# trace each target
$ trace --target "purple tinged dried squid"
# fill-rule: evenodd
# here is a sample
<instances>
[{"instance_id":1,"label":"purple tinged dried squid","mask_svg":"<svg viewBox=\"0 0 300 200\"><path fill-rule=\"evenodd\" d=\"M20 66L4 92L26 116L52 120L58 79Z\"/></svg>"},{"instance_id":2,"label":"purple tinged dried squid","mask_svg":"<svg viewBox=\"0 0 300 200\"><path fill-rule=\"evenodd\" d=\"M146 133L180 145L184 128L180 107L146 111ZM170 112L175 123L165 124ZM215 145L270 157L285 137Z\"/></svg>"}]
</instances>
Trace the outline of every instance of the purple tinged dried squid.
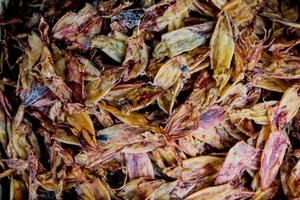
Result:
<instances>
[{"instance_id":1,"label":"purple tinged dried squid","mask_svg":"<svg viewBox=\"0 0 300 200\"><path fill-rule=\"evenodd\" d=\"M101 29L102 19L101 17L97 15L97 12L92 5L86 4L84 8L77 13L77 14L73 12L69 12L62 16L53 27L52 30L53 37L59 40L62 40L69 44L69 49L80 49L85 51L91 48L90 39L95 35L99 33Z\"/></svg>"},{"instance_id":2,"label":"purple tinged dried squid","mask_svg":"<svg viewBox=\"0 0 300 200\"><path fill-rule=\"evenodd\" d=\"M140 25L142 31L160 31L166 28L168 25L173 24L177 22L179 24L179 28L182 23L184 17L188 16L188 11L191 10L195 10L194 3L193 5L193 0L166 0L168 1L163 1L148 8L145 13Z\"/></svg>"},{"instance_id":3,"label":"purple tinged dried squid","mask_svg":"<svg viewBox=\"0 0 300 200\"><path fill-rule=\"evenodd\" d=\"M131 179L143 177L154 178L154 172L153 167L147 153L125 153L124 156L125 156L126 164L128 171L129 176Z\"/></svg>"},{"instance_id":4,"label":"purple tinged dried squid","mask_svg":"<svg viewBox=\"0 0 300 200\"><path fill-rule=\"evenodd\" d=\"M229 151L227 155L224 163L222 167L219 172L218 176L215 182L215 184L221 184L233 181L239 177L246 169L248 167L254 162L256 161L257 151L251 146L247 144L243 141L236 143Z\"/></svg>"},{"instance_id":5,"label":"purple tinged dried squid","mask_svg":"<svg viewBox=\"0 0 300 200\"><path fill-rule=\"evenodd\" d=\"M300 162L298 159L298 161L291 171L290 175L287 181L288 188L290 189L291 193L294 198L299 198L300 196L300 188L299 184L300 178Z\"/></svg>"},{"instance_id":6,"label":"purple tinged dried squid","mask_svg":"<svg viewBox=\"0 0 300 200\"><path fill-rule=\"evenodd\" d=\"M270 133L269 137L267 140L262 153L260 170L259 172L261 180L261 188L263 189L267 189L272 184L275 179L281 165L282 164L286 149L287 149L288 142L286 138L285 133L282 131L275 131Z\"/></svg>"},{"instance_id":7,"label":"purple tinged dried squid","mask_svg":"<svg viewBox=\"0 0 300 200\"><path fill-rule=\"evenodd\" d=\"M145 74L145 70L147 66L149 58L149 47L145 44L144 39L144 34L140 33L137 29L134 34L127 40L127 49L125 57L125 59L122 66L126 68L126 69L123 76L123 80L126 81L137 77L141 75Z\"/></svg>"},{"instance_id":8,"label":"purple tinged dried squid","mask_svg":"<svg viewBox=\"0 0 300 200\"><path fill-rule=\"evenodd\" d=\"M300 50L299 7L296 1L286 0L255 1L245 0L147 0L139 1L113 0L93 1L89 4L81 1L71 0L55 3L51 0L45 0L40 4L33 0L17 4L10 2L6 12L0 18L0 145L0 173L2 197L14 199L126 199L130 200L179 199L250 199L254 200L281 199L299 199L299 165L300 151L298 144L300 140L299 59ZM4 189L10 184L9 194Z\"/></svg>"}]
</instances>

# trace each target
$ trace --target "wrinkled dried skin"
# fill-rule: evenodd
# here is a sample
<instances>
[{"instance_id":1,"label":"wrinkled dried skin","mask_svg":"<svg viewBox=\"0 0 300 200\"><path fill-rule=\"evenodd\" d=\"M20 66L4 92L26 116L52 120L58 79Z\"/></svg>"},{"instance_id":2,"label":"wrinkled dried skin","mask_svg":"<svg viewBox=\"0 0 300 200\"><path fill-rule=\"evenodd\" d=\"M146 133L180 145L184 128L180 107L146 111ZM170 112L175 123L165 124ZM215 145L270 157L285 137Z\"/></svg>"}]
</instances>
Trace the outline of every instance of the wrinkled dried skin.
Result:
<instances>
[{"instance_id":1,"label":"wrinkled dried skin","mask_svg":"<svg viewBox=\"0 0 300 200\"><path fill-rule=\"evenodd\" d=\"M266 189L271 185L274 180L283 161L284 156L287 148L287 141L286 136L283 136L284 132L276 131L275 132L271 132L269 137L265 145L262 153L260 170L259 172L261 180L261 187L262 189Z\"/></svg>"},{"instance_id":2,"label":"wrinkled dried skin","mask_svg":"<svg viewBox=\"0 0 300 200\"><path fill-rule=\"evenodd\" d=\"M127 44L127 49L125 57L125 59L122 66L126 68L123 78L124 81L127 81L131 79L135 78L141 75L145 74L145 70L147 66L149 58L149 47L145 44L144 39L144 35L139 33L135 33L133 36L128 39Z\"/></svg>"},{"instance_id":3,"label":"wrinkled dried skin","mask_svg":"<svg viewBox=\"0 0 300 200\"><path fill-rule=\"evenodd\" d=\"M208 187L197 192L187 197L186 199L197 200L208 200L213 199L217 200L230 199L240 199L252 197L255 194L252 192L247 190L241 186L234 187L233 185L229 184L225 184L223 185Z\"/></svg>"},{"instance_id":4,"label":"wrinkled dried skin","mask_svg":"<svg viewBox=\"0 0 300 200\"><path fill-rule=\"evenodd\" d=\"M229 79L232 71L231 64L232 59L235 47L234 41L233 38L233 32L229 18L226 12L224 12L218 19L217 23L210 41L210 45L211 53L210 52L211 66L213 70L214 68L214 77L217 82L219 87L220 87L220 90L225 86Z\"/></svg>"},{"instance_id":5,"label":"wrinkled dried skin","mask_svg":"<svg viewBox=\"0 0 300 200\"><path fill-rule=\"evenodd\" d=\"M72 55L68 54L67 57L68 58L66 62L66 73L67 71L66 81L69 87L72 91L72 95L75 100L79 102L82 102L85 98L83 76L83 72L81 68L80 64L77 59L75 59Z\"/></svg>"},{"instance_id":6,"label":"wrinkled dried skin","mask_svg":"<svg viewBox=\"0 0 300 200\"><path fill-rule=\"evenodd\" d=\"M20 74L21 77L25 78L31 70L36 71L40 75L43 82L60 100L64 102L71 98L71 90L67 86L60 76L57 75L54 69L54 66L51 54L47 46L44 45L41 40L36 34L32 34L31 39L29 38L29 46L35 46L35 48L28 50L29 54L29 57L23 61L24 68ZM21 81L22 86L24 86L24 89L30 87L28 82ZM36 64L38 58L39 62ZM39 53L35 52L39 50Z\"/></svg>"},{"instance_id":7,"label":"wrinkled dried skin","mask_svg":"<svg viewBox=\"0 0 300 200\"><path fill-rule=\"evenodd\" d=\"M129 176L131 179L143 177L154 178L154 172L153 167L149 158L147 154L145 153L124 153L126 164L128 171Z\"/></svg>"},{"instance_id":8,"label":"wrinkled dried skin","mask_svg":"<svg viewBox=\"0 0 300 200\"><path fill-rule=\"evenodd\" d=\"M115 38L109 37L105 35L98 35L100 36L95 36L91 41L91 48L96 48L100 49L109 56L113 59L118 62L122 62L123 59L126 53L126 48L125 41Z\"/></svg>"},{"instance_id":9,"label":"wrinkled dried skin","mask_svg":"<svg viewBox=\"0 0 300 200\"><path fill-rule=\"evenodd\" d=\"M215 184L221 184L233 181L239 177L246 169L248 167L255 161L257 155L255 149L251 146L242 141L240 142L239 142L229 150L224 163L221 169L215 182Z\"/></svg>"},{"instance_id":10,"label":"wrinkled dried skin","mask_svg":"<svg viewBox=\"0 0 300 200\"><path fill-rule=\"evenodd\" d=\"M168 1L164 1L160 3L156 4L152 6L147 9L143 18L141 22L140 27L142 31L160 31L167 27L168 25L176 23L180 25L178 26L174 26L179 28L182 23L184 17L188 15L187 13L190 9L191 10L195 9L192 0L172 0Z\"/></svg>"},{"instance_id":11,"label":"wrinkled dried skin","mask_svg":"<svg viewBox=\"0 0 300 200\"><path fill-rule=\"evenodd\" d=\"M298 161L292 170L289 178L288 179L288 183L287 181L288 186L291 191L293 197L295 198L299 198L300 196L300 188L299 184L300 178L300 161Z\"/></svg>"},{"instance_id":12,"label":"wrinkled dried skin","mask_svg":"<svg viewBox=\"0 0 300 200\"><path fill-rule=\"evenodd\" d=\"M172 191L172 189L173 191L178 183L178 180L175 180L177 181L163 183L162 185L153 191L154 192L150 194L146 199L160 199L165 200L170 199L170 195Z\"/></svg>"},{"instance_id":13,"label":"wrinkled dried skin","mask_svg":"<svg viewBox=\"0 0 300 200\"><path fill-rule=\"evenodd\" d=\"M232 16L237 25L245 26L247 24L251 22L256 14L256 10L260 8L260 4L263 2L261 0L253 1L238 0L234 0L232 1L226 1L226 2L225 6L222 1L222 5L223 3L224 7L222 7L222 10L227 12L228 14Z\"/></svg>"},{"instance_id":14,"label":"wrinkled dried skin","mask_svg":"<svg viewBox=\"0 0 300 200\"><path fill-rule=\"evenodd\" d=\"M121 108L123 112L127 113L135 111L142 109L146 107L152 103L161 95L163 91L161 88L149 85L150 86L145 86L141 88L135 89L131 91L128 92L124 98L120 99L118 103Z\"/></svg>"},{"instance_id":15,"label":"wrinkled dried skin","mask_svg":"<svg viewBox=\"0 0 300 200\"><path fill-rule=\"evenodd\" d=\"M168 169L164 170L164 173L170 177L176 178L180 178L181 177L184 182L188 182L197 181L204 177L212 175L216 173L220 170L224 160L221 158L216 157L212 156L198 156L200 157L196 157L184 160L182 163L182 166L179 166L172 169Z\"/></svg>"},{"instance_id":16,"label":"wrinkled dried skin","mask_svg":"<svg viewBox=\"0 0 300 200\"><path fill-rule=\"evenodd\" d=\"M253 120L256 124L260 124L265 125L270 123L268 112L267 108L270 106L274 106L277 102L278 101L270 101L268 102L260 103L253 106L252 108L248 109L244 109L230 112L229 115L230 119L234 121L234 120L241 119L246 119Z\"/></svg>"},{"instance_id":17,"label":"wrinkled dried skin","mask_svg":"<svg viewBox=\"0 0 300 200\"><path fill-rule=\"evenodd\" d=\"M193 136L201 141L211 145L219 149L223 149L224 147L221 135L219 135L215 127L221 123L224 119L223 118L223 112L224 112L221 107L215 106L217 107L212 107L210 108L206 111L200 114L200 117L199 117L197 129L196 129L191 133Z\"/></svg>"},{"instance_id":18,"label":"wrinkled dried skin","mask_svg":"<svg viewBox=\"0 0 300 200\"><path fill-rule=\"evenodd\" d=\"M81 198L85 200L93 199L97 199L110 200L110 194L107 187L98 179L100 178L95 178L90 181L85 181L85 182L80 184L77 190L79 195L81 195Z\"/></svg>"},{"instance_id":19,"label":"wrinkled dried skin","mask_svg":"<svg viewBox=\"0 0 300 200\"><path fill-rule=\"evenodd\" d=\"M109 112L121 121L131 126L134 126L147 127L149 124L148 120L141 114L133 112L129 113L130 114L125 114L120 111L116 108L111 106L108 106L103 104L99 104L100 107L105 110Z\"/></svg>"},{"instance_id":20,"label":"wrinkled dried skin","mask_svg":"<svg viewBox=\"0 0 300 200\"><path fill-rule=\"evenodd\" d=\"M299 60L299 7L296 1L228 0L163 0L159 1L149 0L137 1L117 0L95 1L87 3L70 0L57 2L29 0L16 6L13 0L6 13L1 17L0 78L0 160L3 198L17 199L120 199L137 200L202 199L215 200L250 199L254 200L283 199L299 199L300 151L298 144L300 140ZM10 192L5 190L10 181Z\"/></svg>"},{"instance_id":21,"label":"wrinkled dried skin","mask_svg":"<svg viewBox=\"0 0 300 200\"><path fill-rule=\"evenodd\" d=\"M156 59L161 59L167 56L171 58L180 54L187 51L190 51L203 44L204 44L210 35L210 31L211 31L214 24L213 22L208 22L201 24L183 28L167 33L163 35L162 36L161 42L156 46L153 53L153 57Z\"/></svg>"},{"instance_id":22,"label":"wrinkled dried skin","mask_svg":"<svg viewBox=\"0 0 300 200\"><path fill-rule=\"evenodd\" d=\"M197 126L197 121L200 113L199 112L199 108L201 108L205 102L206 97L205 94L208 89L212 86L210 77L209 77L207 73L204 73L199 75L198 79L196 80L194 89L190 95L187 99L186 102L181 105L174 111L170 117L166 126L165 129L168 134L176 136L181 135L186 135L191 133L191 131L195 130ZM211 99L209 99L212 103Z\"/></svg>"},{"instance_id":23,"label":"wrinkled dried skin","mask_svg":"<svg viewBox=\"0 0 300 200\"><path fill-rule=\"evenodd\" d=\"M138 178L140 179L135 179L129 182L119 191L118 195L123 198L126 199L146 199L146 197L150 195L155 189L161 186L164 182L163 180L148 180L144 178Z\"/></svg>"},{"instance_id":24,"label":"wrinkled dried skin","mask_svg":"<svg viewBox=\"0 0 300 200\"><path fill-rule=\"evenodd\" d=\"M83 137L88 143L90 145L93 147L95 147L96 143L95 132L93 123L88 113L82 112L80 113L76 113L68 116L67 119L70 124L79 132L81 133Z\"/></svg>"},{"instance_id":25,"label":"wrinkled dried skin","mask_svg":"<svg viewBox=\"0 0 300 200\"><path fill-rule=\"evenodd\" d=\"M112 68L114 69L110 69L106 70L100 78L89 82L85 85L86 99L87 104L95 104L101 100L106 94L108 94L111 89L121 80L123 72L124 72L124 68Z\"/></svg>"},{"instance_id":26,"label":"wrinkled dried skin","mask_svg":"<svg viewBox=\"0 0 300 200\"><path fill-rule=\"evenodd\" d=\"M185 70L188 66L187 67L187 62L185 58L180 56L178 56L171 59L163 65L162 65L154 78L154 84L166 90L173 86L177 81L180 77L180 76L184 76L186 74Z\"/></svg>"},{"instance_id":27,"label":"wrinkled dried skin","mask_svg":"<svg viewBox=\"0 0 300 200\"><path fill-rule=\"evenodd\" d=\"M291 86L293 86L290 83L285 80L281 79L279 79L271 77L261 77L260 79L256 81L255 86L261 88L271 91L279 92L283 93Z\"/></svg>"},{"instance_id":28,"label":"wrinkled dried skin","mask_svg":"<svg viewBox=\"0 0 300 200\"><path fill-rule=\"evenodd\" d=\"M275 59L274 60L270 65L266 66L266 74L270 76L275 78L286 79L299 79L300 77L300 72L299 67L300 61L299 57L293 56L287 56L287 57Z\"/></svg>"},{"instance_id":29,"label":"wrinkled dried skin","mask_svg":"<svg viewBox=\"0 0 300 200\"><path fill-rule=\"evenodd\" d=\"M177 80L177 81L171 88L166 91L161 95L158 97L157 102L159 107L165 112L171 114L176 101L176 98L183 87L184 83L182 80Z\"/></svg>"},{"instance_id":30,"label":"wrinkled dried skin","mask_svg":"<svg viewBox=\"0 0 300 200\"><path fill-rule=\"evenodd\" d=\"M96 11L90 4L86 4L86 6L77 14L73 12L69 12L67 13L59 19L52 29L52 33L54 38L65 41L70 44L68 48L71 49L81 49L84 51L88 50L91 47L90 40L93 36L99 33L101 29L102 18L98 16Z\"/></svg>"},{"instance_id":31,"label":"wrinkled dried skin","mask_svg":"<svg viewBox=\"0 0 300 200\"><path fill-rule=\"evenodd\" d=\"M110 90L103 98L105 100L106 100L112 105L118 106L119 99L121 99L125 97L129 92L143 87L145 84L142 82L139 82L135 83L122 83L117 85Z\"/></svg>"},{"instance_id":32,"label":"wrinkled dried skin","mask_svg":"<svg viewBox=\"0 0 300 200\"><path fill-rule=\"evenodd\" d=\"M235 66L234 70L235 80L242 79L243 77L243 73L247 71L251 71L256 66L259 61L261 57L261 54L263 50L263 46L264 40L259 40L255 34L253 34L252 30L250 30L246 29L242 34L238 40L235 46L235 51L234 56Z\"/></svg>"},{"instance_id":33,"label":"wrinkled dried skin","mask_svg":"<svg viewBox=\"0 0 300 200\"><path fill-rule=\"evenodd\" d=\"M296 85L286 90L281 99L280 102L278 110L279 114L276 113L275 115L278 115L277 123L276 121L275 123L282 127L286 124L290 122L297 113L300 107L300 97L299 93L300 89L300 85ZM283 119L280 118L282 118L281 115L284 115Z\"/></svg>"}]
</instances>

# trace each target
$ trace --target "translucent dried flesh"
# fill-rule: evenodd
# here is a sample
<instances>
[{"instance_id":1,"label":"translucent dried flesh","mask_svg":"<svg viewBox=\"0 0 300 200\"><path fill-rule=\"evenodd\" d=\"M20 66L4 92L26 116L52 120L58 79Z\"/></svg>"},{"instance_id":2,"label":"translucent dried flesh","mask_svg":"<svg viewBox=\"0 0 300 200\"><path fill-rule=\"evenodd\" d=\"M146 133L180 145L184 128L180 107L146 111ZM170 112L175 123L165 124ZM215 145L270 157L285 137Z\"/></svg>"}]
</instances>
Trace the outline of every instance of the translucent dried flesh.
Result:
<instances>
[{"instance_id":1,"label":"translucent dried flesh","mask_svg":"<svg viewBox=\"0 0 300 200\"><path fill-rule=\"evenodd\" d=\"M299 6L296 1L213 0L209 1L194 0L94 1L31 1L10 2L0 19L0 76L0 195L4 199L131 199L135 200L174 199L251 199L255 200L278 199L299 199L300 163L300 85L300 56Z\"/></svg>"}]
</instances>

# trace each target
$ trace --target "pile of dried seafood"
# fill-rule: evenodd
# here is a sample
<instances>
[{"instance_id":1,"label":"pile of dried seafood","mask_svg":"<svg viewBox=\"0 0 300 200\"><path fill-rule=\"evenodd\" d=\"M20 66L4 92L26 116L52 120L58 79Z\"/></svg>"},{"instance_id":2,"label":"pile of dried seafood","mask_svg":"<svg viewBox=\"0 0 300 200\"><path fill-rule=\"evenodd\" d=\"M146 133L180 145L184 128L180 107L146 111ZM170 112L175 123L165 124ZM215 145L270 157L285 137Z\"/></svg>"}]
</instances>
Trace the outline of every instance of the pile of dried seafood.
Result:
<instances>
[{"instance_id":1,"label":"pile of dried seafood","mask_svg":"<svg viewBox=\"0 0 300 200\"><path fill-rule=\"evenodd\" d=\"M98 1L12 0L1 2L0 34L1 40L0 68L1 72L0 89L0 199L91 199L166 200L170 199L217 200L251 199L256 200L279 199L300 199L300 33L299 0L154 0L134 1L116 0Z\"/></svg>"}]
</instances>

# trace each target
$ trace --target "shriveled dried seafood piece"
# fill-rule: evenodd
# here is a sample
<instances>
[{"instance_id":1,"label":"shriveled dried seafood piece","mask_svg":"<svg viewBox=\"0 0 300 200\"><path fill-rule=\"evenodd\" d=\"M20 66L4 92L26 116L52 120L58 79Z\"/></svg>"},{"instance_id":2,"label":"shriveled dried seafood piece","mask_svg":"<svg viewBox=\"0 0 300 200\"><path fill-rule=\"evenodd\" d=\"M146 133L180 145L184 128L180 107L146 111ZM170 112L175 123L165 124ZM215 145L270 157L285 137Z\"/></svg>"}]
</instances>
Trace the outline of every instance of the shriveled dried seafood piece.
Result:
<instances>
[{"instance_id":1,"label":"shriveled dried seafood piece","mask_svg":"<svg viewBox=\"0 0 300 200\"><path fill-rule=\"evenodd\" d=\"M141 0L105 0L79 1L73 0L59 1L47 0L9 1L5 0L0 19L0 199L76 199L173 200L178 199L217 200L251 199L255 200L300 199L300 58L299 2L288 0Z\"/></svg>"},{"instance_id":2,"label":"shriveled dried seafood piece","mask_svg":"<svg viewBox=\"0 0 300 200\"><path fill-rule=\"evenodd\" d=\"M162 36L161 42L156 46L153 53L153 57L156 59L161 59L165 57L166 56L171 58L184 52L186 52L192 50L201 45L205 43L210 36L214 23L215 22L207 22L202 24L186 27L167 33L163 35Z\"/></svg>"},{"instance_id":3,"label":"shriveled dried seafood piece","mask_svg":"<svg viewBox=\"0 0 300 200\"><path fill-rule=\"evenodd\" d=\"M181 76L187 76L187 69L185 68L188 68L186 59L185 58L181 56L178 56L171 59L163 65L162 65L154 78L154 84L164 89L164 90L168 89L174 85L178 80L180 77Z\"/></svg>"},{"instance_id":4,"label":"shriveled dried seafood piece","mask_svg":"<svg viewBox=\"0 0 300 200\"><path fill-rule=\"evenodd\" d=\"M166 0L168 1L163 1L150 7L147 9L143 18L140 25L142 30L147 31L160 31L169 26L172 24L180 24L176 26L174 26L180 28L184 17L188 16L189 9L190 10L194 10L195 8L193 2L193 0ZM171 26L170 29L172 30Z\"/></svg>"},{"instance_id":5,"label":"shriveled dried seafood piece","mask_svg":"<svg viewBox=\"0 0 300 200\"><path fill-rule=\"evenodd\" d=\"M251 165L252 163L256 161L257 152L254 148L247 144L243 141L241 141L234 146L230 149L227 155L224 163L221 169L215 182L215 184L222 184L224 183L233 181L241 175L245 169Z\"/></svg>"},{"instance_id":6,"label":"shriveled dried seafood piece","mask_svg":"<svg viewBox=\"0 0 300 200\"><path fill-rule=\"evenodd\" d=\"M235 46L233 35L233 32L230 20L228 15L225 11L218 19L217 23L210 41L210 46L211 50L210 56L212 69L214 69L214 78L216 79L217 83L221 91L228 81L231 75L232 71L231 62L233 57Z\"/></svg>"},{"instance_id":7,"label":"shriveled dried seafood piece","mask_svg":"<svg viewBox=\"0 0 300 200\"><path fill-rule=\"evenodd\" d=\"M126 164L128 171L129 177L132 179L142 177L154 178L154 172L153 167L149 158L147 154L145 153L125 153L124 156L125 156Z\"/></svg>"},{"instance_id":8,"label":"shriveled dried seafood piece","mask_svg":"<svg viewBox=\"0 0 300 200\"><path fill-rule=\"evenodd\" d=\"M115 32L113 37L112 35L111 37L104 35L100 35L96 36L91 39L91 48L98 48L100 49L109 56L113 59L118 62L122 62L123 59L126 53L126 43L125 45L127 38L128 37L121 33Z\"/></svg>"},{"instance_id":9,"label":"shriveled dried seafood piece","mask_svg":"<svg viewBox=\"0 0 300 200\"><path fill-rule=\"evenodd\" d=\"M287 149L288 142L286 138L285 133L280 131L275 131L270 133L269 137L267 140L262 153L260 172L259 172L261 180L261 187L262 189L266 189L271 185L275 178L277 174L281 164L282 164L286 149Z\"/></svg>"},{"instance_id":10,"label":"shriveled dried seafood piece","mask_svg":"<svg viewBox=\"0 0 300 200\"><path fill-rule=\"evenodd\" d=\"M121 81L122 75L124 72L124 68L113 68L105 71L104 71L102 76L98 79L88 82L85 86L86 98L86 102L89 104L95 104L101 100L105 95L109 93L109 92L117 83Z\"/></svg>"},{"instance_id":11,"label":"shriveled dried seafood piece","mask_svg":"<svg viewBox=\"0 0 300 200\"><path fill-rule=\"evenodd\" d=\"M211 176L219 171L222 165L224 160L222 158L211 156L199 156L182 161L182 166L178 166L174 168L164 170L164 173L170 177L176 178L180 178L181 177L184 182L196 182L207 176Z\"/></svg>"},{"instance_id":12,"label":"shriveled dried seafood piece","mask_svg":"<svg viewBox=\"0 0 300 200\"><path fill-rule=\"evenodd\" d=\"M80 49L84 51L88 50L91 46L90 39L95 35L99 33L101 29L102 19L101 17L97 15L96 9L90 4L86 4L84 8L78 12L78 14L73 12L69 12L62 16L53 27L52 30L53 37L60 40L64 40L67 43L69 43L69 49Z\"/></svg>"},{"instance_id":13,"label":"shriveled dried seafood piece","mask_svg":"<svg viewBox=\"0 0 300 200\"><path fill-rule=\"evenodd\" d=\"M135 78L141 75L145 74L145 70L147 66L149 58L149 47L145 44L144 39L144 35L137 30L136 30L134 34L127 40L127 49L124 62L123 63L123 67L127 68L126 69L123 76L123 80L126 81L131 80L129 79Z\"/></svg>"},{"instance_id":14,"label":"shriveled dried seafood piece","mask_svg":"<svg viewBox=\"0 0 300 200\"><path fill-rule=\"evenodd\" d=\"M251 197L255 194L254 193L248 190L247 190L241 186L235 186L231 184L228 183L223 185L208 187L201 190L187 197L186 199L192 199L194 200L199 199L203 200L216 199L220 200L223 199L242 199Z\"/></svg>"}]
</instances>

